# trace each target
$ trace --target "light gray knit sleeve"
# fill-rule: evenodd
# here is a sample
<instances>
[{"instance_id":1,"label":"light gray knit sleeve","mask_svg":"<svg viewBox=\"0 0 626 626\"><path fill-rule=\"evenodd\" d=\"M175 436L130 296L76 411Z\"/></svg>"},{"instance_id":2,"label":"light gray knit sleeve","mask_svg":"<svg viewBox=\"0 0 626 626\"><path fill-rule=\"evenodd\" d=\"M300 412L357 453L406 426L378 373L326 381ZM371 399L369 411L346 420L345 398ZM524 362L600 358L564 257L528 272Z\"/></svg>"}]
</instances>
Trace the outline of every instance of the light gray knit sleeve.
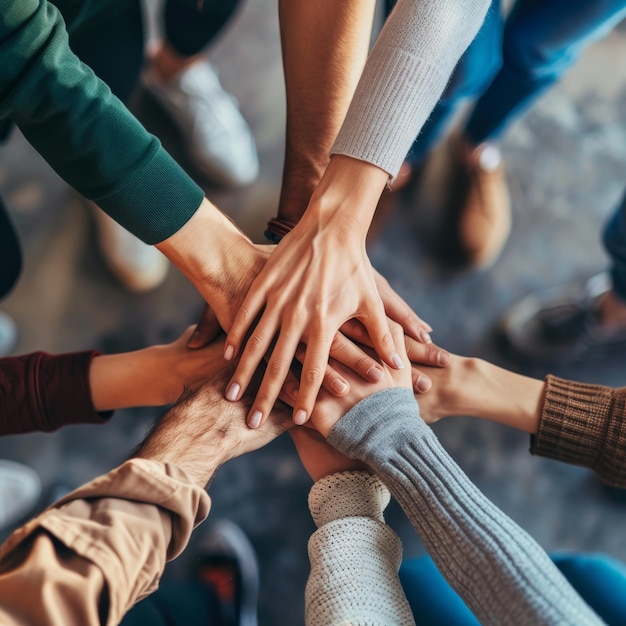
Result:
<instances>
[{"instance_id":1,"label":"light gray knit sleeve","mask_svg":"<svg viewBox=\"0 0 626 626\"><path fill-rule=\"evenodd\" d=\"M410 390L394 388L372 395L358 404L335 425L328 438L329 443L347 455L365 461L380 477L404 510L442 574L468 605L483 625L589 625L602 623L569 584L539 545L481 493L445 451L432 431L419 416L417 404Z\"/></svg>"},{"instance_id":2,"label":"light gray knit sleeve","mask_svg":"<svg viewBox=\"0 0 626 626\"><path fill-rule=\"evenodd\" d=\"M398 0L397 5L387 20L369 56L345 120L330 154L343 154L372 163L395 177L414 140L440 97L457 62L480 28L490 4L489 0Z\"/></svg>"},{"instance_id":3,"label":"light gray knit sleeve","mask_svg":"<svg viewBox=\"0 0 626 626\"><path fill-rule=\"evenodd\" d=\"M315 483L309 495L309 507L318 529L310 538L308 547L311 569L305 592L305 626L414 626L415 622L398 577L402 554L400 539L384 522L383 512L390 499L389 492L380 479L368 472L343 472L328 476Z\"/></svg>"}]
</instances>

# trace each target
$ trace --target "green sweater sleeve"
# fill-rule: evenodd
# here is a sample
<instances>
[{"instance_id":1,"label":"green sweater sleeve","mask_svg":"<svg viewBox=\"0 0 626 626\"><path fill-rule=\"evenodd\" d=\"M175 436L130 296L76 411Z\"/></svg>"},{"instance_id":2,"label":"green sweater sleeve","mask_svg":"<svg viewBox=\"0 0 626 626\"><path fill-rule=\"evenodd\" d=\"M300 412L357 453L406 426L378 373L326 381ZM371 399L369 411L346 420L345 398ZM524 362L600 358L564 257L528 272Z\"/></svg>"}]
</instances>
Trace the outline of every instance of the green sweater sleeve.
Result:
<instances>
[{"instance_id":1,"label":"green sweater sleeve","mask_svg":"<svg viewBox=\"0 0 626 626\"><path fill-rule=\"evenodd\" d=\"M55 7L44 0L0 0L0 118L13 119L27 139L63 179L85 196L95 202L114 219L147 243L152 244L162 241L180 229L196 211L204 195L202 190L191 180L162 147L157 139L146 130L96 75L71 52L63 19Z\"/></svg>"}]
</instances>

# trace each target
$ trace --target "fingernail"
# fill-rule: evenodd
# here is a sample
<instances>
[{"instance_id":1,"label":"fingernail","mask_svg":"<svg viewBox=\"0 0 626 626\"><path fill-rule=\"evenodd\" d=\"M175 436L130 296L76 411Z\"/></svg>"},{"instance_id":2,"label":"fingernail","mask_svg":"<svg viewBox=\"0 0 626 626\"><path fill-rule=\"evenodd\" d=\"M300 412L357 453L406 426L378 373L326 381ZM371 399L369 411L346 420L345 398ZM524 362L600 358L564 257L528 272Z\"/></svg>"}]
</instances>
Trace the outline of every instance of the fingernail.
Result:
<instances>
[{"instance_id":1,"label":"fingernail","mask_svg":"<svg viewBox=\"0 0 626 626\"><path fill-rule=\"evenodd\" d=\"M301 409L299 409L295 414L293 418L293 420L296 425L302 425L306 422L306 418L307 416L305 411Z\"/></svg>"},{"instance_id":2,"label":"fingernail","mask_svg":"<svg viewBox=\"0 0 626 626\"><path fill-rule=\"evenodd\" d=\"M227 390L227 391L225 395L226 399L230 401L236 401L240 391L240 385L236 383L234 383L230 385L230 386Z\"/></svg>"},{"instance_id":3,"label":"fingernail","mask_svg":"<svg viewBox=\"0 0 626 626\"><path fill-rule=\"evenodd\" d=\"M230 360L234 357L234 353L235 351L233 346L228 344L225 348L224 355L225 360L229 361Z\"/></svg>"},{"instance_id":4,"label":"fingernail","mask_svg":"<svg viewBox=\"0 0 626 626\"><path fill-rule=\"evenodd\" d=\"M433 342L430 336L426 331L422 330L421 330L419 334L421 339L423 343L429 344Z\"/></svg>"},{"instance_id":5,"label":"fingernail","mask_svg":"<svg viewBox=\"0 0 626 626\"><path fill-rule=\"evenodd\" d=\"M262 413L257 410L253 412L248 421L248 426L251 428L258 428L261 422L262 417Z\"/></svg>"},{"instance_id":6,"label":"fingernail","mask_svg":"<svg viewBox=\"0 0 626 626\"><path fill-rule=\"evenodd\" d=\"M373 366L368 369L366 373L366 377L373 382L379 382L383 376L383 370L377 366Z\"/></svg>"},{"instance_id":7,"label":"fingernail","mask_svg":"<svg viewBox=\"0 0 626 626\"><path fill-rule=\"evenodd\" d=\"M396 352L392 356L392 362L397 369L404 369L404 363L401 358Z\"/></svg>"},{"instance_id":8,"label":"fingernail","mask_svg":"<svg viewBox=\"0 0 626 626\"><path fill-rule=\"evenodd\" d=\"M199 338L200 334L198 330L195 330L189 340L187 345L192 348L197 342Z\"/></svg>"},{"instance_id":9,"label":"fingernail","mask_svg":"<svg viewBox=\"0 0 626 626\"><path fill-rule=\"evenodd\" d=\"M420 376L420 377L417 382L417 388L420 392L424 392L428 391L431 387L431 380L424 376Z\"/></svg>"},{"instance_id":10,"label":"fingernail","mask_svg":"<svg viewBox=\"0 0 626 626\"><path fill-rule=\"evenodd\" d=\"M342 394L346 392L348 388L348 385L342 380L338 379L334 379L332 383L331 384L331 388L337 393Z\"/></svg>"},{"instance_id":11,"label":"fingernail","mask_svg":"<svg viewBox=\"0 0 626 626\"><path fill-rule=\"evenodd\" d=\"M433 329L428 323L424 322L424 324L427 329L427 330L429 333L433 331Z\"/></svg>"},{"instance_id":12,"label":"fingernail","mask_svg":"<svg viewBox=\"0 0 626 626\"><path fill-rule=\"evenodd\" d=\"M443 366L447 365L450 361L450 354L444 351L440 351L437 357L437 363L442 366Z\"/></svg>"}]
</instances>

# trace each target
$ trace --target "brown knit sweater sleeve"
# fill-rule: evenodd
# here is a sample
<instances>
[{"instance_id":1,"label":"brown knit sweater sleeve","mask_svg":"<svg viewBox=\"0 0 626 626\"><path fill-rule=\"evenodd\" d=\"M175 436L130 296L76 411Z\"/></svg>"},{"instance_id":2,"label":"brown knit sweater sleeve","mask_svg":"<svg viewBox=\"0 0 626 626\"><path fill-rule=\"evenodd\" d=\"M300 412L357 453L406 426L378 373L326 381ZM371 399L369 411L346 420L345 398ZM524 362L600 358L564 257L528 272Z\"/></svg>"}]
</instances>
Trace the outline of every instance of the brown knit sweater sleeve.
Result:
<instances>
[{"instance_id":1,"label":"brown knit sweater sleeve","mask_svg":"<svg viewBox=\"0 0 626 626\"><path fill-rule=\"evenodd\" d=\"M530 453L593 469L604 481L615 486L626 487L626 387L614 389L606 386L573 382L550 375L546 377L546 389L537 434L531 437Z\"/></svg>"}]
</instances>

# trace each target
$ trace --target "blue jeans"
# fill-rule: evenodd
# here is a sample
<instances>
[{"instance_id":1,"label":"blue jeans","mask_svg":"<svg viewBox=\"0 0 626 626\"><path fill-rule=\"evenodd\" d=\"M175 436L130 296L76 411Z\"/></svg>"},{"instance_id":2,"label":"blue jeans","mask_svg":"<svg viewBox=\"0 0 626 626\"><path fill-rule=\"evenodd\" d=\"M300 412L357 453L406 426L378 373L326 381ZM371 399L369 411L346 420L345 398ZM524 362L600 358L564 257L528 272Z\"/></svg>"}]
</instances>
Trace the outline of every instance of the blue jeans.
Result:
<instances>
[{"instance_id":1,"label":"blue jeans","mask_svg":"<svg viewBox=\"0 0 626 626\"><path fill-rule=\"evenodd\" d=\"M626 304L626 190L625 190L621 201L612 217L607 224L603 233L603 242L611 260L611 268L610 270L613 289L616 296Z\"/></svg>"},{"instance_id":2,"label":"blue jeans","mask_svg":"<svg viewBox=\"0 0 626 626\"><path fill-rule=\"evenodd\" d=\"M610 626L623 626L626 622L626 566L613 558L599 554L574 554L572 555L552 555L552 560L574 588L594 611ZM417 623L426 626L480 626L477 620L461 599L445 580L429 557L421 557L403 563L400 572L400 578L406 595Z\"/></svg>"},{"instance_id":3,"label":"blue jeans","mask_svg":"<svg viewBox=\"0 0 626 626\"><path fill-rule=\"evenodd\" d=\"M466 98L477 100L464 129L464 134L469 141L476 144L489 139L496 139L514 119L527 109L542 92L557 81L568 68L574 64L586 46L606 35L626 14L626 0L517 0L505 22L502 15L501 0L493 0L480 31L461 59L443 95L415 142L408 158L413 164L421 161L442 137L450 119Z\"/></svg>"}]
</instances>

